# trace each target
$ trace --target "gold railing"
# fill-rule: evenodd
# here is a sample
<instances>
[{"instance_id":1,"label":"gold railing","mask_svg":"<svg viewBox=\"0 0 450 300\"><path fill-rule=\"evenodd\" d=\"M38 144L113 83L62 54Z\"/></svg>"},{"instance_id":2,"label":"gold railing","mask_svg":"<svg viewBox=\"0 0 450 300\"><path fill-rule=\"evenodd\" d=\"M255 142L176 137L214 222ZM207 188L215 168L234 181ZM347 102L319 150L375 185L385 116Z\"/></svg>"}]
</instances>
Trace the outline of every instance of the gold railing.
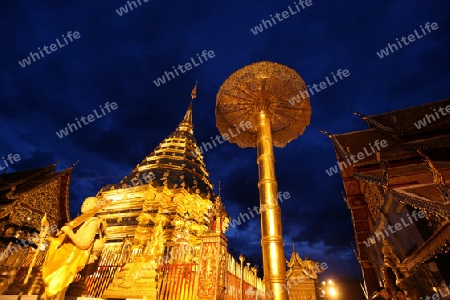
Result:
<instances>
[{"instance_id":1,"label":"gold railing","mask_svg":"<svg viewBox=\"0 0 450 300\"><path fill-rule=\"evenodd\" d=\"M198 266L197 264L169 264L161 266L160 272L161 280L159 280L158 287L159 295L158 299L165 300L169 299L172 300L192 300L196 299L197 293L197 282L196 282Z\"/></svg>"},{"instance_id":2,"label":"gold railing","mask_svg":"<svg viewBox=\"0 0 450 300\"><path fill-rule=\"evenodd\" d=\"M261 278L258 277L256 269L250 268L236 260L231 254L227 254L227 272L226 287L227 289L225 293L226 295L225 299L235 300L240 299L241 291L243 294L243 299L256 299L257 294L259 300L261 295L261 299L264 299L264 292L265 288ZM241 285L241 267L242 269L242 288Z\"/></svg>"},{"instance_id":3,"label":"gold railing","mask_svg":"<svg viewBox=\"0 0 450 300\"><path fill-rule=\"evenodd\" d=\"M89 297L100 297L113 280L116 272L121 270L121 269L125 264L123 253L117 249L106 249L102 251L102 252L98 266L97 271L90 275L86 279L86 291ZM82 280L82 277L79 273L74 281Z\"/></svg>"}]
</instances>

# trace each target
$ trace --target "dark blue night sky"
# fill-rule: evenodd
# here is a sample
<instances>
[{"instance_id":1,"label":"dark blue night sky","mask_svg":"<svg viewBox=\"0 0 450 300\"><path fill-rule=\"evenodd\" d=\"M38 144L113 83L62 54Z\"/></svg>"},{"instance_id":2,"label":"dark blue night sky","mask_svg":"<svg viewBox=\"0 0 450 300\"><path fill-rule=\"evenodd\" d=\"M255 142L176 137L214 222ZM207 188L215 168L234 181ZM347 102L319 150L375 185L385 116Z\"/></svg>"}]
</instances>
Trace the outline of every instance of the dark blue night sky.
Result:
<instances>
[{"instance_id":1,"label":"dark blue night sky","mask_svg":"<svg viewBox=\"0 0 450 300\"><path fill-rule=\"evenodd\" d=\"M296 70L311 88L345 69L351 75L311 94L312 119L303 136L275 152L279 190L292 196L281 203L286 254L290 256L293 242L300 255L328 263L327 276L362 276L350 243L354 240L350 215L341 196L343 188L340 175L328 176L325 170L337 164L332 142L317 129L341 133L367 128L364 121L351 114L352 110L371 115L444 99L450 96L449 60L450 46L449 2L444 0L432 1L403 0L395 1L306 1L302 3L291 1L136 1L112 0L99 1L2 1L0 5L0 104L0 157L17 154L21 158L8 168L2 159L0 165L8 172L46 166L63 157L57 170L68 167L78 160L71 187L71 212L76 215L84 198L95 195L104 185L118 182L175 129L189 104L192 87L198 79L198 96L194 103L195 136L199 145L220 133L215 125L216 94L224 80L235 71L251 63L266 60L284 64ZM222 198L232 218L258 204L256 150L225 143L203 153L215 190L220 180ZM230 245L246 254L260 251L259 219L255 218L227 231ZM184 68L159 87L153 81L179 66L193 61L190 71ZM60 139L56 133L75 121L84 122L80 128ZM215 56L199 61L198 55L212 50ZM107 103L118 106L106 109Z\"/></svg>"}]
</instances>

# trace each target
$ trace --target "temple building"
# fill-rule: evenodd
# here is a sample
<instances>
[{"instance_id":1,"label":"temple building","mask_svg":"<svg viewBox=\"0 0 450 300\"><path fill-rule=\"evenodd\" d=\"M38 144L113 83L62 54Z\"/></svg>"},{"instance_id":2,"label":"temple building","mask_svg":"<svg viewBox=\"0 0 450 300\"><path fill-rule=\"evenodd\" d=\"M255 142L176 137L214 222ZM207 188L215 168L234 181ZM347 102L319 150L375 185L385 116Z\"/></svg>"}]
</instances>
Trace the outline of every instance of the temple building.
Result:
<instances>
[{"instance_id":1,"label":"temple building","mask_svg":"<svg viewBox=\"0 0 450 300\"><path fill-rule=\"evenodd\" d=\"M37 248L38 236L41 226L40 222L45 212L54 232L70 219L69 210L69 187L73 166L60 172L55 172L56 163L46 167L0 175L0 252L0 294L17 292L20 288L30 263L29 250ZM38 256L38 261L43 261L44 251Z\"/></svg>"},{"instance_id":2,"label":"temple building","mask_svg":"<svg viewBox=\"0 0 450 300\"><path fill-rule=\"evenodd\" d=\"M367 124L369 129L341 134L332 134L325 132L331 139L334 145L337 157L336 174L340 169L346 194L345 200L351 212L357 246L357 252L363 275L366 296L370 297L379 286L384 286L393 294L397 288L404 290L408 299L420 299L437 294L444 299L450 298L450 256L448 252L450 248L450 194L449 190L450 178L450 112L450 99L376 115L365 116L357 113Z\"/></svg>"}]
</instances>

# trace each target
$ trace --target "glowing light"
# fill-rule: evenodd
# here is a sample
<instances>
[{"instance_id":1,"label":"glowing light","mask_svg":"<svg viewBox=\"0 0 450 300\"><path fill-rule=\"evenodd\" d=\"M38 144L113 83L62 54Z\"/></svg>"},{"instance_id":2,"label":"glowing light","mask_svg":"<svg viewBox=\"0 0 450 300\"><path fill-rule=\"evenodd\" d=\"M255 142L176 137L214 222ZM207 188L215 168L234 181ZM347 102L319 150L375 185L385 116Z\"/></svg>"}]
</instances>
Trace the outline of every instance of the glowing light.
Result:
<instances>
[{"instance_id":1,"label":"glowing light","mask_svg":"<svg viewBox=\"0 0 450 300\"><path fill-rule=\"evenodd\" d=\"M331 287L330 289L329 287L329 294L332 296L336 296L337 294L337 293L335 289L336 288Z\"/></svg>"}]
</instances>

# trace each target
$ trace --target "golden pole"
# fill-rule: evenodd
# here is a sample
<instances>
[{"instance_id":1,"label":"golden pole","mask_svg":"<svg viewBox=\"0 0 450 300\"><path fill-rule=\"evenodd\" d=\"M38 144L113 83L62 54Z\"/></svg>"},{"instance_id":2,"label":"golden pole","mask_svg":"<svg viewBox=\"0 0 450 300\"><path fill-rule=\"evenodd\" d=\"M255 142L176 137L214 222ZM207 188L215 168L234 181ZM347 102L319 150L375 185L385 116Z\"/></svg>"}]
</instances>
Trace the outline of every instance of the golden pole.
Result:
<instances>
[{"instance_id":1,"label":"golden pole","mask_svg":"<svg viewBox=\"0 0 450 300\"><path fill-rule=\"evenodd\" d=\"M257 115L257 144L258 156L257 158L259 177L258 187L260 191L261 225L262 241L261 239L263 261L265 288L270 295L273 291L274 300L283 300L288 299L287 290L281 287L286 284L286 269L282 235L281 212L277 198L277 182L275 177L273 147L271 130L270 117L266 112L262 111Z\"/></svg>"},{"instance_id":2,"label":"golden pole","mask_svg":"<svg viewBox=\"0 0 450 300\"><path fill-rule=\"evenodd\" d=\"M245 259L245 257L241 254L239 257L241 268L240 289L240 300L243 300L243 263Z\"/></svg>"}]
</instances>

